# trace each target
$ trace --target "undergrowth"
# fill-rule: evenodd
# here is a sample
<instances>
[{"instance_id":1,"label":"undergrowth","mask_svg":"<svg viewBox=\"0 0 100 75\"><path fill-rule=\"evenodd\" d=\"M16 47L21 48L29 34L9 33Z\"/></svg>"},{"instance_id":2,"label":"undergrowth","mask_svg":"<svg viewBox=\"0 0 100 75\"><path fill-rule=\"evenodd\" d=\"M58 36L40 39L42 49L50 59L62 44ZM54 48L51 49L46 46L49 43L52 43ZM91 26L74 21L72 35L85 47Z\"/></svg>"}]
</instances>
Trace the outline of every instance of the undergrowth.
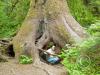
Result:
<instances>
[{"instance_id":1,"label":"undergrowth","mask_svg":"<svg viewBox=\"0 0 100 75\"><path fill-rule=\"evenodd\" d=\"M84 0L84 3L88 9L89 10L93 13L92 14L100 19L100 14L99 16L100 12L100 0Z\"/></svg>"},{"instance_id":2,"label":"undergrowth","mask_svg":"<svg viewBox=\"0 0 100 75\"><path fill-rule=\"evenodd\" d=\"M90 24L92 25L86 30L93 36L99 36L100 38L100 20L97 20L94 24Z\"/></svg>"},{"instance_id":3,"label":"undergrowth","mask_svg":"<svg viewBox=\"0 0 100 75\"><path fill-rule=\"evenodd\" d=\"M62 49L62 54L59 56L64 59L62 63L65 67L66 69L69 73L69 75L100 75L100 33L99 35L100 31L100 21L95 22L97 23L91 25L87 30L91 35L90 38L89 38L85 40L81 43L77 45L72 47L73 46L67 45Z\"/></svg>"},{"instance_id":4,"label":"undergrowth","mask_svg":"<svg viewBox=\"0 0 100 75\"><path fill-rule=\"evenodd\" d=\"M85 27L89 26L93 23L94 23L97 18L96 17L95 15L94 17L92 13L91 10L88 10L88 7L84 5L84 2L82 2L86 0L68 0L68 4L71 12L74 17L81 25Z\"/></svg>"},{"instance_id":5,"label":"undergrowth","mask_svg":"<svg viewBox=\"0 0 100 75\"><path fill-rule=\"evenodd\" d=\"M64 50L60 56L61 57L64 59L62 63L66 68L66 69L69 73L69 75L100 75L100 45L99 47L100 43L100 37L98 38L90 38L82 43L81 45L75 47L71 47L67 49L64 49Z\"/></svg>"},{"instance_id":6,"label":"undergrowth","mask_svg":"<svg viewBox=\"0 0 100 75\"><path fill-rule=\"evenodd\" d=\"M31 64L33 61L31 57L25 55L21 55L19 59L19 63L24 64Z\"/></svg>"},{"instance_id":7,"label":"undergrowth","mask_svg":"<svg viewBox=\"0 0 100 75\"><path fill-rule=\"evenodd\" d=\"M0 0L0 38L9 37L14 36L16 34L17 30L20 26L24 19L28 11L29 7L30 0Z\"/></svg>"}]
</instances>

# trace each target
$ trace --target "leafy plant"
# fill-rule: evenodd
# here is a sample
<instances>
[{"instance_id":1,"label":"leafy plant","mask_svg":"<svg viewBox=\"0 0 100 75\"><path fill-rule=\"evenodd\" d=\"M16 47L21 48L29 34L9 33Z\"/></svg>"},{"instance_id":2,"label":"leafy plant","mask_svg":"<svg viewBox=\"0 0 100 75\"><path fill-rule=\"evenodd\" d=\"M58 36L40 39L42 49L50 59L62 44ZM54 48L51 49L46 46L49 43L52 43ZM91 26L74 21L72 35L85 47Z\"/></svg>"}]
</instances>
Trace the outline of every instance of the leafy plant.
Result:
<instances>
[{"instance_id":1,"label":"leafy plant","mask_svg":"<svg viewBox=\"0 0 100 75\"><path fill-rule=\"evenodd\" d=\"M84 41L79 45L77 45L74 47L70 47L67 49L63 49L63 51L61 55L59 56L62 57L64 59L62 63L62 65L63 63L69 73L69 75L96 75L100 74L99 71L100 73L100 66L99 68L100 60L100 37L92 37Z\"/></svg>"},{"instance_id":2,"label":"leafy plant","mask_svg":"<svg viewBox=\"0 0 100 75\"><path fill-rule=\"evenodd\" d=\"M32 63L32 58L24 55L21 55L19 59L19 62L22 64L28 64Z\"/></svg>"},{"instance_id":3,"label":"leafy plant","mask_svg":"<svg viewBox=\"0 0 100 75\"><path fill-rule=\"evenodd\" d=\"M100 20L97 20L94 24L90 24L92 25L86 30L92 35L95 36L100 36Z\"/></svg>"}]
</instances>

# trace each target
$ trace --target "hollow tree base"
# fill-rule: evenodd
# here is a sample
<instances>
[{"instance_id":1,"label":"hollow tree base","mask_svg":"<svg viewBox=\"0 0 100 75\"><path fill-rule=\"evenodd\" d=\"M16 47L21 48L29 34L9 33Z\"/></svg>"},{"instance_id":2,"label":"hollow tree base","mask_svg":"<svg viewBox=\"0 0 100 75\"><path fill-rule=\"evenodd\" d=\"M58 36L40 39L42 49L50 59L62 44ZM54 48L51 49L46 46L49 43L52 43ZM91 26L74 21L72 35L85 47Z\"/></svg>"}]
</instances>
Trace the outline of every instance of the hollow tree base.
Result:
<instances>
[{"instance_id":1,"label":"hollow tree base","mask_svg":"<svg viewBox=\"0 0 100 75\"><path fill-rule=\"evenodd\" d=\"M84 30L79 24L71 15L68 8L66 0L36 0L31 0L29 12L28 13L25 20L22 25L18 33L14 38L12 42L14 46L15 52L15 56L17 59L18 60L20 55L23 54L30 56L33 58L33 65L40 67L42 69L46 70L49 74L50 75L66 75L66 71L63 69L62 68L64 67L61 67L57 68L52 65L49 65L40 61L39 53L38 49L42 49L46 44L52 40L52 41L60 47L62 47L66 44L68 43L71 44L75 44L81 42L85 37L86 39L87 35Z\"/></svg>"}]
</instances>

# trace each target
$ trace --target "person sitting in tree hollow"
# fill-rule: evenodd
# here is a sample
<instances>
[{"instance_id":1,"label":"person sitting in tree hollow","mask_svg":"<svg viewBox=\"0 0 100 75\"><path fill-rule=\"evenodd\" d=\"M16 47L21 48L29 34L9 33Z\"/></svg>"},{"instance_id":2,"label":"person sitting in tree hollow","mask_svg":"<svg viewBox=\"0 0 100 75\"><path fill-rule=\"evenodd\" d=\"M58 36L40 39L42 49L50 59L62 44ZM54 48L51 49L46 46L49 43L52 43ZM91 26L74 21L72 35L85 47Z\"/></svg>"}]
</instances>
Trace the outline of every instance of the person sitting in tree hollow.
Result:
<instances>
[{"instance_id":1,"label":"person sitting in tree hollow","mask_svg":"<svg viewBox=\"0 0 100 75\"><path fill-rule=\"evenodd\" d=\"M55 52L55 46L52 46L51 48L44 52L44 53L46 56L46 61L52 64L56 64L60 62L60 59Z\"/></svg>"}]
</instances>

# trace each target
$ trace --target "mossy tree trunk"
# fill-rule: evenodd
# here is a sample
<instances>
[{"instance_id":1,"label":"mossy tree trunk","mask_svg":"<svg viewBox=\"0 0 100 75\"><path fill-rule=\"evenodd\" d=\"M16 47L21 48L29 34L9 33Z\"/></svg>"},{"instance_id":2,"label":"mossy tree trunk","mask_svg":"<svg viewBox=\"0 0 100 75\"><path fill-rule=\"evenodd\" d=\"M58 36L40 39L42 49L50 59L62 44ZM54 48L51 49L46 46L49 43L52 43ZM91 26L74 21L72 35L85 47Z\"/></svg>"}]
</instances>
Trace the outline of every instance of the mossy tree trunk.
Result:
<instances>
[{"instance_id":1,"label":"mossy tree trunk","mask_svg":"<svg viewBox=\"0 0 100 75\"><path fill-rule=\"evenodd\" d=\"M24 54L31 55L33 58L34 62L32 63L37 64L38 64L38 66L48 71L49 75L66 75L65 71L61 68L57 68L46 64L40 61L38 49L42 49L44 46L46 44L52 40L54 43L61 47L63 47L66 43L73 44L81 42L83 39L87 37L87 35L83 29L80 25L71 15L68 8L66 0L31 0L30 4L30 8L25 20L22 25L17 35L14 37L13 42L15 50L16 58L20 56L20 55L24 53Z\"/></svg>"}]
</instances>

